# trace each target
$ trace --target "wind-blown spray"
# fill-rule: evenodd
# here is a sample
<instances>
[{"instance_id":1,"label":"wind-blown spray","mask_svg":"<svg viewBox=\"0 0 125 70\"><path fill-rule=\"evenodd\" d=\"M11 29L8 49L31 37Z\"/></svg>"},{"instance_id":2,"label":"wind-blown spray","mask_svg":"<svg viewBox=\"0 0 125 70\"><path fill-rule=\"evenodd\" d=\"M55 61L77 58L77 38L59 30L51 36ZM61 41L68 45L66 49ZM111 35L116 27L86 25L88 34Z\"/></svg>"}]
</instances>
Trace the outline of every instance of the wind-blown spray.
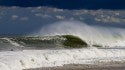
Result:
<instances>
[{"instance_id":1,"label":"wind-blown spray","mask_svg":"<svg viewBox=\"0 0 125 70\"><path fill-rule=\"evenodd\" d=\"M95 26L97 25L93 26L87 25L88 24L78 21L58 21L60 22L56 22L52 24L47 25L41 28L41 30L37 33L32 34L37 36L46 35L52 35L50 36L57 35L73 35L78 36L89 44L92 45L98 45L96 44L103 46L108 46L112 47L125 46L125 35L124 37L125 33L125 29L121 28L109 27Z\"/></svg>"}]
</instances>

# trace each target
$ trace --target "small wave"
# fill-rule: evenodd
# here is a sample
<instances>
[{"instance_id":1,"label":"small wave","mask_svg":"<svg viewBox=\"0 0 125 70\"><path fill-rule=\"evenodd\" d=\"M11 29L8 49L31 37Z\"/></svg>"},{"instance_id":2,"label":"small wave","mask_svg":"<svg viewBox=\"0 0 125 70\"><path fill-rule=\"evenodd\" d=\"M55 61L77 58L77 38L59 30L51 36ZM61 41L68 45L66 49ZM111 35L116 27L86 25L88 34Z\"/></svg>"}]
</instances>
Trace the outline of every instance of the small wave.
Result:
<instances>
[{"instance_id":1,"label":"small wave","mask_svg":"<svg viewBox=\"0 0 125 70\"><path fill-rule=\"evenodd\" d=\"M23 46L19 44L16 42L15 42L8 38L1 38L7 41L13 45L13 46L18 47L23 47Z\"/></svg>"},{"instance_id":2,"label":"small wave","mask_svg":"<svg viewBox=\"0 0 125 70\"><path fill-rule=\"evenodd\" d=\"M16 42L13 41L9 38L0 38L0 51L8 51L19 50L23 47L25 47L21 45Z\"/></svg>"}]
</instances>

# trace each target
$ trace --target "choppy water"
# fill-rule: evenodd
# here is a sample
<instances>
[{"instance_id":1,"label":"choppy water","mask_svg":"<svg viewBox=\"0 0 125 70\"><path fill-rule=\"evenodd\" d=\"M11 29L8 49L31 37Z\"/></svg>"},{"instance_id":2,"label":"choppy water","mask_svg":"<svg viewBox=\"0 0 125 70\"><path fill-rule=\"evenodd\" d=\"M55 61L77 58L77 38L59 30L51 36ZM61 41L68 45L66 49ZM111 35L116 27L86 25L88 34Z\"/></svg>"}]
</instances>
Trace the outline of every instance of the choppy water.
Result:
<instances>
[{"instance_id":1,"label":"choppy water","mask_svg":"<svg viewBox=\"0 0 125 70\"><path fill-rule=\"evenodd\" d=\"M125 16L124 10L115 11L107 10L66 10L53 8L43 7L36 7L32 8L32 7L27 8L13 7L2 7L0 13L0 34L5 33L5 36L1 36L0 39L0 69L13 70L21 70L27 68L45 67L60 66L64 64L77 63L81 64L88 63L100 62L121 61L125 61L125 48L125 24L124 14ZM78 37L87 44L86 47L77 49L71 48L65 48L68 46L64 46L63 42L65 42L66 38L65 38L61 35L73 35ZM15 36L17 35L15 33L19 34L19 36ZM9 36L11 34L12 32L12 36ZM24 36L25 32L27 34ZM7 37L6 34L9 34Z\"/></svg>"}]
</instances>

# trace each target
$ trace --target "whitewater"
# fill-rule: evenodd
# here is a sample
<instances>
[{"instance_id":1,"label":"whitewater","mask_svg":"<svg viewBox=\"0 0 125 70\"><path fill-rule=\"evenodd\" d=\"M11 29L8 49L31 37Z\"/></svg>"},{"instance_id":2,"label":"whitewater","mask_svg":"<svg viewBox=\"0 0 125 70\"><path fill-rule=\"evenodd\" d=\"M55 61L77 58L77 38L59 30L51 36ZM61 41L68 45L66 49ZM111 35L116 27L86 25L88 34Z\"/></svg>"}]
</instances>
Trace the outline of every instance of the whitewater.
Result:
<instances>
[{"instance_id":1,"label":"whitewater","mask_svg":"<svg viewBox=\"0 0 125 70\"><path fill-rule=\"evenodd\" d=\"M28 36L32 37L38 37L38 39L44 40L59 39L63 40L64 39L54 35L74 35L79 37L86 42L87 42L88 46L87 48L65 49L67 48L57 49L45 49L37 50L33 49L25 50L26 46L24 46L15 41L15 42L9 38L1 38L5 40L9 43L9 46L15 46L16 48L17 49L22 47L24 49L19 50L3 51L0 52L0 70L19 70L33 68L47 67L62 66L65 64L88 64L101 63L106 62L125 61L125 51L124 47L125 47L124 41L125 35L124 37L125 32L124 29L114 28L108 28L93 26L89 26L81 22L75 21L63 21L49 25L46 26L36 33L34 33L31 35ZM103 47L98 48L91 45L100 45ZM47 48L47 44L42 46L46 46ZM35 38L31 38L33 39ZM78 24L75 24L76 23ZM121 48L123 49L120 49Z\"/></svg>"},{"instance_id":2,"label":"whitewater","mask_svg":"<svg viewBox=\"0 0 125 70\"><path fill-rule=\"evenodd\" d=\"M1 56L0 57L1 58L0 61L0 69L3 70L19 70L33 68L48 67L59 66L63 66L65 64L92 64L102 62L108 62L113 61L111 62L120 61L125 61L125 50L113 49L107 50L109 49L73 49L67 50L69 49L65 50L67 49L63 50L27 50L21 51L9 52L11 51L4 52L0 52Z\"/></svg>"},{"instance_id":3,"label":"whitewater","mask_svg":"<svg viewBox=\"0 0 125 70\"><path fill-rule=\"evenodd\" d=\"M23 25L25 24L21 23L22 26L28 26L29 26L28 22L32 23L33 24L37 23L37 21L41 23L38 24L40 24L44 23L46 25L43 25L39 28L30 33L25 36L10 37L4 36L0 37L0 70L20 70L34 68L49 67L62 66L66 64L91 64L107 62L118 62L116 61L124 62L125 60L125 29L124 27L114 26L115 23L115 25L123 25L119 23L121 22L120 21L124 24L123 22L125 22L124 19L122 19L118 17L114 17L114 15L110 17L107 18L109 19L104 19L106 14L101 14L99 13L103 11L112 14L112 11L108 11L101 10L95 11L97 13L93 13L95 12L91 10L73 10L72 12L68 10L63 10L59 9L42 7L34 8L20 8L12 7L14 8L3 8L4 12L2 12L2 15L6 14L11 15L7 13L8 9L9 9L11 14L14 14L11 12L15 11L15 13L22 15L18 10L24 10L29 13L30 10L30 12L29 16L33 16L35 13L35 19L32 17L32 20L29 19L30 18L22 17L15 15L12 16L11 22L23 22L28 24ZM78 48L68 48L68 49L61 43L67 40L61 36L63 35L71 35L79 37L79 38L83 41L88 44L87 45L86 47ZM87 13L89 17L95 14L101 15L102 18L99 19L95 18L94 19L99 23L95 24L92 22L89 24L83 20L82 21L77 19L73 20L73 18L68 19L64 17L68 17L65 15L62 16L56 15L56 18L58 18L58 20L54 21L55 19L53 13L64 13L62 14L73 13L69 15L75 18L77 14L77 16L82 17L79 15L86 15L82 18L88 18ZM47 14L52 14L47 16L45 12L40 13L42 9L42 12L44 8L47 12L48 10ZM110 24L110 22L114 25L107 26L102 26L105 25ZM38 18L39 16L40 20L36 20L36 16ZM46 24L48 20L50 20L50 23ZM120 13L115 13L116 16L120 15L118 14ZM35 21L34 23L30 22L33 20ZM42 42L38 45L37 42ZM28 13L23 13L23 15L25 14L26 15ZM24 29L21 27L22 31ZM99 24L103 24L104 25L99 25ZM46 22L42 22L46 20ZM27 42L27 40L29 41L31 42ZM36 44L32 44L32 42L34 43ZM105 24L102 23L105 22ZM7 23L10 24L12 23ZM36 47L39 46L41 47ZM60 46L62 47L57 47ZM96 47L99 46L101 47ZM43 47L45 48L40 48Z\"/></svg>"}]
</instances>

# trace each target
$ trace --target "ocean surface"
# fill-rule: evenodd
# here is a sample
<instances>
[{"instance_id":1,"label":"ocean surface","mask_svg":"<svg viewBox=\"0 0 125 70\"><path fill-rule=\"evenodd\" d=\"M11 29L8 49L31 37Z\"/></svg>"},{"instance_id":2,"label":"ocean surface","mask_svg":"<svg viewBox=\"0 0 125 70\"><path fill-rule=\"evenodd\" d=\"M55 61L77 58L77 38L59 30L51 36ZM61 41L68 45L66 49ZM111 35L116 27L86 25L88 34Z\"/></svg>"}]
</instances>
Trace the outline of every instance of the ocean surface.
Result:
<instances>
[{"instance_id":1,"label":"ocean surface","mask_svg":"<svg viewBox=\"0 0 125 70\"><path fill-rule=\"evenodd\" d=\"M104 9L92 10L83 9L77 10L59 9L50 7L18 7L14 6L10 7L2 7L1 5L0 10L0 70L18 70L34 68L47 67L62 66L65 64L88 64L101 63L106 62L125 61L125 23L125 10L108 10ZM79 41L80 39L80 43L79 45ZM68 37L64 37L67 36L68 34Z\"/></svg>"}]
</instances>

